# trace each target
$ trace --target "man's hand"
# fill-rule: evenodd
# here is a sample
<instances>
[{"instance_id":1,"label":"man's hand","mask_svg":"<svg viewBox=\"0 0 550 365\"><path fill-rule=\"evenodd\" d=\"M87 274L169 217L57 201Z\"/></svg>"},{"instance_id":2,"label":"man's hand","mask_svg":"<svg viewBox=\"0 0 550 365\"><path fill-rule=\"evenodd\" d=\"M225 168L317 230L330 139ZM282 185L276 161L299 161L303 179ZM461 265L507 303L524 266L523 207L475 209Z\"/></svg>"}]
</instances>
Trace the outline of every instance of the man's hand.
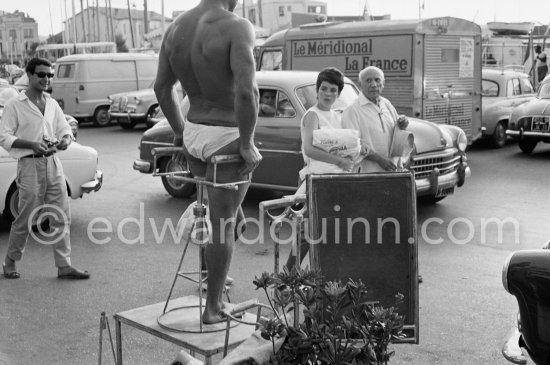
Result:
<instances>
[{"instance_id":1,"label":"man's hand","mask_svg":"<svg viewBox=\"0 0 550 365\"><path fill-rule=\"evenodd\" d=\"M253 144L249 147L240 146L240 153L244 161L245 165L243 168L239 169L238 174L245 175L250 173L258 166L262 159L262 157L257 148Z\"/></svg>"},{"instance_id":2,"label":"man's hand","mask_svg":"<svg viewBox=\"0 0 550 365\"><path fill-rule=\"evenodd\" d=\"M275 107L274 106L262 103L259 106L260 109L264 116L274 116L276 111Z\"/></svg>"},{"instance_id":3,"label":"man's hand","mask_svg":"<svg viewBox=\"0 0 550 365\"><path fill-rule=\"evenodd\" d=\"M64 136L56 146L58 150L66 150L71 143L71 137L67 135L65 136Z\"/></svg>"},{"instance_id":4,"label":"man's hand","mask_svg":"<svg viewBox=\"0 0 550 365\"><path fill-rule=\"evenodd\" d=\"M35 154L44 154L48 153L49 149L46 143L44 142L32 142L32 149Z\"/></svg>"},{"instance_id":5,"label":"man's hand","mask_svg":"<svg viewBox=\"0 0 550 365\"><path fill-rule=\"evenodd\" d=\"M375 154L372 159L373 160L377 163L386 171L396 171L397 167L391 160L377 154Z\"/></svg>"},{"instance_id":6,"label":"man's hand","mask_svg":"<svg viewBox=\"0 0 550 365\"><path fill-rule=\"evenodd\" d=\"M398 118L397 122L398 126L401 130L405 130L407 128L409 123L408 118L404 115L399 115Z\"/></svg>"},{"instance_id":7,"label":"man's hand","mask_svg":"<svg viewBox=\"0 0 550 365\"><path fill-rule=\"evenodd\" d=\"M186 160L186 158L182 148L181 150L172 156L172 160L176 163L180 165L185 166ZM180 136L175 136L173 142L174 147L183 147L183 137L182 135Z\"/></svg>"}]
</instances>

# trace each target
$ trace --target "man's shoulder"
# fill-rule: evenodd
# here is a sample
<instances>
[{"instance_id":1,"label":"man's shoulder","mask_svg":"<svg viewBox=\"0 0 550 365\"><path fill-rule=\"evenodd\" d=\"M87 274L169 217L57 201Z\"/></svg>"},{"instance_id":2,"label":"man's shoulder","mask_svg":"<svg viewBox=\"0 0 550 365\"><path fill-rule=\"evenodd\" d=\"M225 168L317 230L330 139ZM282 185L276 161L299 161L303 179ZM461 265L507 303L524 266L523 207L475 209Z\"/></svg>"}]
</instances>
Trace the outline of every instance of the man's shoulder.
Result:
<instances>
[{"instance_id":1,"label":"man's shoulder","mask_svg":"<svg viewBox=\"0 0 550 365\"><path fill-rule=\"evenodd\" d=\"M393 108L393 106L389 99L388 99L384 97L380 96L380 99L383 104L387 107L390 108L390 107Z\"/></svg>"}]
</instances>

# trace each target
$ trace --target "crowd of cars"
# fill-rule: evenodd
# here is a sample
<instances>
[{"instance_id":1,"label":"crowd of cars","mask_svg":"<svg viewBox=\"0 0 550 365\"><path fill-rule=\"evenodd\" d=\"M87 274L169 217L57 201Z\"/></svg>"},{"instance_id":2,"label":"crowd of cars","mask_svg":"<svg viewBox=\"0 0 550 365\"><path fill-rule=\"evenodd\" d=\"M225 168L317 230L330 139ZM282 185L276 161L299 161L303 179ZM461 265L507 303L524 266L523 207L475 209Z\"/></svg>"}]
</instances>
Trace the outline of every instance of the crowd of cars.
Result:
<instances>
[{"instance_id":1,"label":"crowd of cars","mask_svg":"<svg viewBox=\"0 0 550 365\"><path fill-rule=\"evenodd\" d=\"M276 91L278 105L285 107L272 116L259 116L255 139L256 144L264 158L253 175L252 186L286 192L295 192L298 182L298 172L303 166L300 137L300 120L305 111L315 103L315 72L285 71L264 71L256 73L259 89ZM514 70L487 68L482 71L482 135L495 149L504 146L510 139L518 141L519 148L525 153L531 153L539 142L550 142L550 76L543 81L536 92L526 74ZM466 154L467 142L464 132L459 127L435 124L410 117L410 128L415 138L415 147L408 167L415 172L417 195L421 201L436 202L453 193L457 187L462 186L470 175ZM109 95L108 118L127 130L142 122L150 129L144 132L139 145L140 157L134 161L133 168L143 173L152 173L154 164L151 152L154 147L172 146L173 132L159 107L153 88L154 80L148 88ZM75 143L59 154L65 169L69 196L77 198L88 192L96 191L101 187L102 173L97 170L97 150ZM17 214L16 161L10 158L7 152L0 148L0 208L5 218L12 220ZM195 186L163 176L162 181L167 193L177 197L188 197L194 193ZM335 108L342 109L356 97L359 91L352 81L348 80ZM18 92L27 88L28 80L24 74L14 85L0 81L0 119L4 101L1 97L3 90L14 89ZM187 168L166 157L159 160L156 167L159 172L181 171ZM183 113L188 109L189 103L179 83L175 89L182 103ZM79 122L71 116L67 115L76 136Z\"/></svg>"},{"instance_id":2,"label":"crowd of cars","mask_svg":"<svg viewBox=\"0 0 550 365\"><path fill-rule=\"evenodd\" d=\"M317 72L293 71L261 71L256 74L260 93L265 90L276 91L277 105L282 107L272 116L259 116L255 136L255 143L264 158L252 176L252 186L279 191L295 192L298 186L298 172L303 166L303 159L301 150L300 121L306 110L316 103L316 82ZM467 139L465 134L460 128L449 125L440 125L409 117L410 123L408 128L414 133L415 147L409 168L415 172L417 195L420 199L435 202L454 192L455 188L461 186L470 175L470 170L466 157ZM151 152L152 148L172 145L174 134L167 121L163 120L144 133L140 143L140 158L134 162L134 169L144 173L153 173L153 158ZM163 177L163 185L172 196L187 197L193 193L194 185ZM358 96L359 89L348 79L344 88L333 108L342 110ZM186 166L176 165L169 156L156 162L159 172L168 172L186 169ZM184 115L190 105L186 97L182 104Z\"/></svg>"},{"instance_id":3,"label":"crowd of cars","mask_svg":"<svg viewBox=\"0 0 550 365\"><path fill-rule=\"evenodd\" d=\"M536 92L533 87L527 74L513 70L499 69L484 69L482 75L482 95L483 99L482 106L482 134L484 138L488 139L493 147L502 147L510 139L517 142L520 150L526 154L531 154L539 142L550 143L550 74L538 85Z\"/></svg>"}]
</instances>

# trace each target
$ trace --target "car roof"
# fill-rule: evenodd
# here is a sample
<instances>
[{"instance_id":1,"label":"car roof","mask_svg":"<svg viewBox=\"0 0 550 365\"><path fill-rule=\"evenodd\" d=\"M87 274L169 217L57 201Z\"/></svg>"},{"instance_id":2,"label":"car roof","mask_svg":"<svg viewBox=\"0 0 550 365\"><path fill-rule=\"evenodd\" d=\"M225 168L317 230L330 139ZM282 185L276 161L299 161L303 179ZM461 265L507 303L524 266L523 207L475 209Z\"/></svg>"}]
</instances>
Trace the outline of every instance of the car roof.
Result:
<instances>
[{"instance_id":1,"label":"car roof","mask_svg":"<svg viewBox=\"0 0 550 365\"><path fill-rule=\"evenodd\" d=\"M512 70L501 69L495 68L483 68L482 71L482 76L483 78L488 77L495 78L499 77L499 75L502 77L506 77L510 78L515 77L527 78L530 76L526 74L525 73Z\"/></svg>"},{"instance_id":2,"label":"car roof","mask_svg":"<svg viewBox=\"0 0 550 365\"><path fill-rule=\"evenodd\" d=\"M154 55L139 53L99 53L97 54L78 54L66 56L57 59L56 63L68 62L82 60L124 60L147 59L158 59L158 57Z\"/></svg>"},{"instance_id":3,"label":"car roof","mask_svg":"<svg viewBox=\"0 0 550 365\"><path fill-rule=\"evenodd\" d=\"M293 87L306 84L315 84L318 76L319 72L315 71L257 71L256 76L258 84L265 85L284 85L289 84L293 86ZM345 82L353 84L353 83L350 79L346 77Z\"/></svg>"}]
</instances>

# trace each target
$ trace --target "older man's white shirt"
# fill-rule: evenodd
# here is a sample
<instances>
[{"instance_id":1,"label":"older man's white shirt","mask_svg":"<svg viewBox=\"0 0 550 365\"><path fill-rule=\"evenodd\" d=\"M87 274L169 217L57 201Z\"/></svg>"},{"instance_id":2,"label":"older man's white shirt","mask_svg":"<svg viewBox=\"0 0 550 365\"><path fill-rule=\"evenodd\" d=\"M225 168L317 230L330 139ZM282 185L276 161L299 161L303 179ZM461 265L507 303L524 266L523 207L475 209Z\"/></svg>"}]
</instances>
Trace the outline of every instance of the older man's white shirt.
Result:
<instances>
[{"instance_id":1,"label":"older man's white shirt","mask_svg":"<svg viewBox=\"0 0 550 365\"><path fill-rule=\"evenodd\" d=\"M386 98L380 97L380 107L366 98L363 93L360 93L355 101L344 110L342 118L342 122L343 128L352 129L359 131L359 136L362 145L366 146L367 150L367 157L370 153L375 152L384 157L389 158L390 148L394 130L398 116L397 112L393 106ZM360 162L359 172L365 173L380 172L385 170L377 163L365 158Z\"/></svg>"}]
</instances>

